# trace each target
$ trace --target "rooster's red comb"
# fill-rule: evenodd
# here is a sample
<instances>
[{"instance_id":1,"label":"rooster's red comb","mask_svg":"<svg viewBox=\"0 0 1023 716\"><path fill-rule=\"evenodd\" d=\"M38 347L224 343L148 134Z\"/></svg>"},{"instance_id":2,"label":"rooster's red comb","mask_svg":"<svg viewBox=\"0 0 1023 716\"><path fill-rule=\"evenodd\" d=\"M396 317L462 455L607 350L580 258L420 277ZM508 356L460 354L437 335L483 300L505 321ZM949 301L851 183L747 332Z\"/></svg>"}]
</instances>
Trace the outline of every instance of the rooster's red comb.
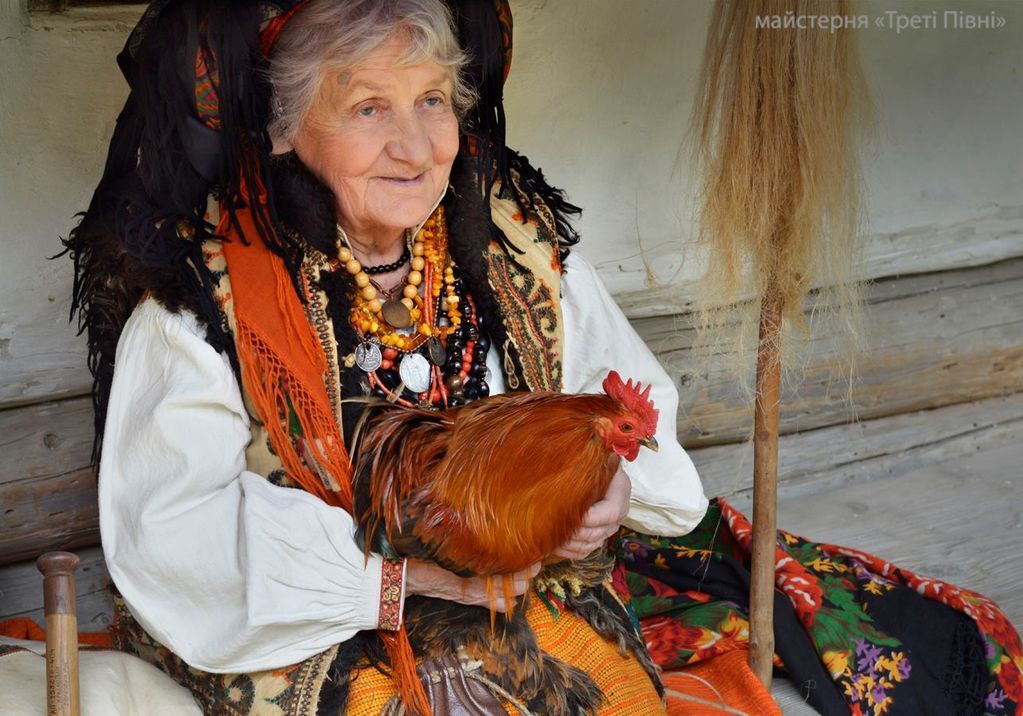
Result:
<instances>
[{"instance_id":1,"label":"rooster's red comb","mask_svg":"<svg viewBox=\"0 0 1023 716\"><path fill-rule=\"evenodd\" d=\"M603 389L607 395L623 403L626 408L637 416L641 422L643 430L649 435L653 435L656 431L659 412L649 398L651 388L649 384L641 393L641 384L636 381L635 385L632 380L623 383L622 378L616 371L611 370L603 383Z\"/></svg>"}]
</instances>

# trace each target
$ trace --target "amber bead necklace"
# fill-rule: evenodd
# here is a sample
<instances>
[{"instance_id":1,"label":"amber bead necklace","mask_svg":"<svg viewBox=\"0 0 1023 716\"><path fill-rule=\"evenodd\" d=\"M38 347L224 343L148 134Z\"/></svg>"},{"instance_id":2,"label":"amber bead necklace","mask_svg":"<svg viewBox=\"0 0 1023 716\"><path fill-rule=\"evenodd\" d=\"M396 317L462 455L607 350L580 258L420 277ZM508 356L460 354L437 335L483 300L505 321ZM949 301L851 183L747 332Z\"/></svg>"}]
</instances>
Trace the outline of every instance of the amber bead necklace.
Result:
<instances>
[{"instance_id":1,"label":"amber bead necklace","mask_svg":"<svg viewBox=\"0 0 1023 716\"><path fill-rule=\"evenodd\" d=\"M475 307L461 296L462 283L456 276L456 267L447 250L447 231L443 208L439 206L407 245L411 260L410 269L401 283L386 292L380 289L355 257L344 233L339 227L339 261L353 278L357 290L350 321L363 340L353 353L345 357L345 367L357 366L366 373L372 391L399 404L444 407L464 401L468 396L479 397L489 392L484 381L486 354L477 349L479 330ZM417 396L416 404L400 396L405 389Z\"/></svg>"}]
</instances>

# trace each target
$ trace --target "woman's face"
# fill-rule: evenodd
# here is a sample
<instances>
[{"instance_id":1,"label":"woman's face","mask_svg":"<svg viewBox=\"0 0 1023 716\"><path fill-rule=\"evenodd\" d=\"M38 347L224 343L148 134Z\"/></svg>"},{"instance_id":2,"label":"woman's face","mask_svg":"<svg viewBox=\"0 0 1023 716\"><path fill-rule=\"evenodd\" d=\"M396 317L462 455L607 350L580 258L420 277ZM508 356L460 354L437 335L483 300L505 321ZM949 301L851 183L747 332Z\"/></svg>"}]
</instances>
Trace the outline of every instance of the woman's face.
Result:
<instances>
[{"instance_id":1,"label":"woman's face","mask_svg":"<svg viewBox=\"0 0 1023 716\"><path fill-rule=\"evenodd\" d=\"M452 82L449 69L432 61L410 66L396 65L405 47L403 40L391 38L349 71L328 73L305 121L292 144L303 164L334 192L338 207L340 223L351 236L369 240L381 239L423 222L446 187L458 146L458 126L451 102Z\"/></svg>"}]
</instances>

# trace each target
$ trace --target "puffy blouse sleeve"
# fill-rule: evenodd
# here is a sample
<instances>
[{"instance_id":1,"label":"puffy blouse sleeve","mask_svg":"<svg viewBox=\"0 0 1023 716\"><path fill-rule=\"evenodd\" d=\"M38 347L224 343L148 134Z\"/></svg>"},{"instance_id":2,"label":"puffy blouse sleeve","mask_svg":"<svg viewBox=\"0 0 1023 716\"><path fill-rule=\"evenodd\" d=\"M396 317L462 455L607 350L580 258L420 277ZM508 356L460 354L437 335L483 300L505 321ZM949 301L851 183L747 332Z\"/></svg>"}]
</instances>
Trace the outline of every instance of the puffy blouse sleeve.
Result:
<instances>
[{"instance_id":1,"label":"puffy blouse sleeve","mask_svg":"<svg viewBox=\"0 0 1023 716\"><path fill-rule=\"evenodd\" d=\"M296 663L352 637L357 631L377 627L382 563L376 555L367 562L354 540L351 516L300 490L278 487L246 469L245 448L250 438L249 421L236 380L227 360L204 341L204 330L191 313L172 314L150 299L139 305L127 323L118 344L99 480L101 536L109 572L133 614L148 632L194 667L214 673L264 670Z\"/></svg>"},{"instance_id":2,"label":"puffy blouse sleeve","mask_svg":"<svg viewBox=\"0 0 1023 716\"><path fill-rule=\"evenodd\" d=\"M691 460L677 440L676 415L679 397L674 384L652 353L630 324L589 263L574 251L567 259L562 284L562 309L565 328L564 373L564 392L602 392L602 383L609 370L617 370L625 380L630 378L652 386L651 397L660 414L656 436L659 446L657 453L643 448L635 461L623 463L633 485L632 502L624 525L645 533L666 536L678 536L691 531L703 517L708 505L698 474Z\"/></svg>"}]
</instances>

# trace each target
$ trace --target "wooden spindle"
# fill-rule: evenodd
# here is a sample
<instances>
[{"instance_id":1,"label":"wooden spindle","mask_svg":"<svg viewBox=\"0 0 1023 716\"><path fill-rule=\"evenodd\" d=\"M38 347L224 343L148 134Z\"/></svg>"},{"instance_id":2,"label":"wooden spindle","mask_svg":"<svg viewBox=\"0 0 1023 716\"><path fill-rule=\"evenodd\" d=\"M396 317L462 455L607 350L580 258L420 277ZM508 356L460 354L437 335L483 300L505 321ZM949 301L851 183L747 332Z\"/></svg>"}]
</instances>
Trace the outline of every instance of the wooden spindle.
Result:
<instances>
[{"instance_id":1,"label":"wooden spindle","mask_svg":"<svg viewBox=\"0 0 1023 716\"><path fill-rule=\"evenodd\" d=\"M79 557L69 552L50 552L38 557L37 567L43 575L46 644L47 710L48 716L80 716L79 676L75 578L74 573L79 564Z\"/></svg>"}]
</instances>

